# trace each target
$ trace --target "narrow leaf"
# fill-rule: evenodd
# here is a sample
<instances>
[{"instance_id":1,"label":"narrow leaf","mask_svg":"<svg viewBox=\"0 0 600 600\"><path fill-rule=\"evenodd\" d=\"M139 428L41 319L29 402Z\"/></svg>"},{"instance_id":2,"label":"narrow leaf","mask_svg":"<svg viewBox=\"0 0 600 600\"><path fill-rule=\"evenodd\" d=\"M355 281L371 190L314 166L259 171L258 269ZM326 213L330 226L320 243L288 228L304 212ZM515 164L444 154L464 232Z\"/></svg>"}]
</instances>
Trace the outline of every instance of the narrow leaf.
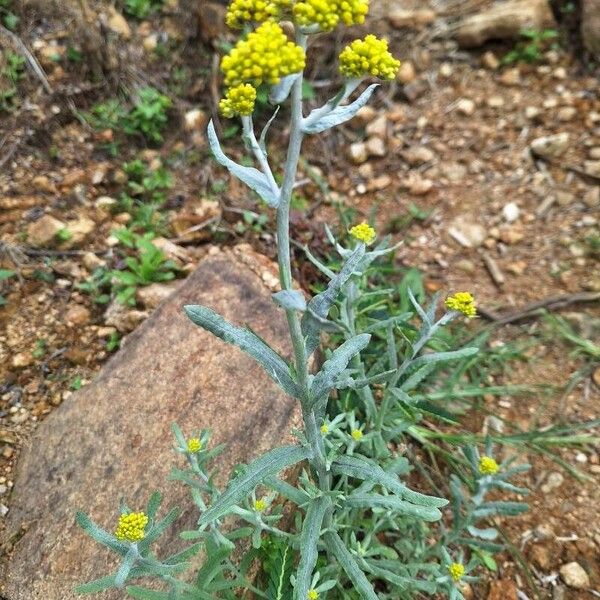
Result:
<instances>
[{"instance_id":1,"label":"narrow leaf","mask_svg":"<svg viewBox=\"0 0 600 600\"><path fill-rule=\"evenodd\" d=\"M440 519L442 515L438 508L421 506L404 501L396 496L386 496L378 494L352 494L346 498L344 505L355 508L380 508L390 510L397 513L416 517L430 522L434 522Z\"/></svg>"},{"instance_id":2,"label":"narrow leaf","mask_svg":"<svg viewBox=\"0 0 600 600\"><path fill-rule=\"evenodd\" d=\"M304 312L307 307L304 295L299 290L283 290L272 295L273 300L280 306L286 310L294 310Z\"/></svg>"},{"instance_id":3,"label":"narrow leaf","mask_svg":"<svg viewBox=\"0 0 600 600\"><path fill-rule=\"evenodd\" d=\"M88 594L97 593L108 589L115 586L115 575L111 575L77 586L74 591L79 594Z\"/></svg>"}]
</instances>

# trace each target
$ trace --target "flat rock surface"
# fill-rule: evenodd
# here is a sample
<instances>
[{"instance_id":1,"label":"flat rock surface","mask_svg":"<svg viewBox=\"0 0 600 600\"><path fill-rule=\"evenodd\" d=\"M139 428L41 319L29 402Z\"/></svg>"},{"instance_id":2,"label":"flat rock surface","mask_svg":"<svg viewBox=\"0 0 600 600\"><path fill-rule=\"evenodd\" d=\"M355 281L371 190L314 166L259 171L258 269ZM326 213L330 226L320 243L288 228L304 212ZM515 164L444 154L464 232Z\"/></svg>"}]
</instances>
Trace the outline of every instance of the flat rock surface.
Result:
<instances>
[{"instance_id":1,"label":"flat rock surface","mask_svg":"<svg viewBox=\"0 0 600 600\"><path fill-rule=\"evenodd\" d=\"M182 466L182 459L172 451L171 424L177 421L187 435L204 427L214 430L213 443L228 443L219 463L225 479L233 466L279 444L287 436L296 414L294 402L283 394L249 357L193 325L181 311L184 304L197 303L209 306L236 324L247 324L272 343L287 339L284 315L272 301L262 276L229 251L206 258L180 289L128 338L122 350L103 368L99 376L56 410L39 426L24 451L15 482L13 508L8 515L8 537L26 531L15 544L4 578L3 593L8 600L68 600L78 598L72 591L75 585L110 573L115 563L112 554L89 539L74 522L75 512L81 508L105 529L112 530L117 520L119 500L122 496L133 509L142 510L152 490L161 489L165 498L161 513L173 506L188 507L170 534L157 544L157 554L182 546L174 531L193 528L198 515L184 486L166 480L173 465ZM107 593L95 596L102 599L123 598L123 594Z\"/></svg>"}]
</instances>

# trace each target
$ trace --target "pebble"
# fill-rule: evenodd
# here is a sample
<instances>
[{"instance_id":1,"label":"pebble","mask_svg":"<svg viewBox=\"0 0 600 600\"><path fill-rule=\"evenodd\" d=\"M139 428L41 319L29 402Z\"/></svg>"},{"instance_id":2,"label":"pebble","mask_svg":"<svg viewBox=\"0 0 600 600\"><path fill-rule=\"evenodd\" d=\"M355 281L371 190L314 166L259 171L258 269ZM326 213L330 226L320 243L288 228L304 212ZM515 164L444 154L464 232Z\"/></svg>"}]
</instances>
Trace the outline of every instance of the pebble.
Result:
<instances>
[{"instance_id":1,"label":"pebble","mask_svg":"<svg viewBox=\"0 0 600 600\"><path fill-rule=\"evenodd\" d=\"M366 162L368 159L369 154L365 143L361 142L357 142L350 145L348 149L348 157L353 164L359 165Z\"/></svg>"},{"instance_id":2,"label":"pebble","mask_svg":"<svg viewBox=\"0 0 600 600\"><path fill-rule=\"evenodd\" d=\"M4 517L8 514L9 510L9 509L6 505L2 504L0 504L0 517Z\"/></svg>"},{"instance_id":3,"label":"pebble","mask_svg":"<svg viewBox=\"0 0 600 600\"><path fill-rule=\"evenodd\" d=\"M560 573L561 577L567 586L576 589L587 589L590 585L589 577L587 573L579 563L573 561L560 567Z\"/></svg>"},{"instance_id":4,"label":"pebble","mask_svg":"<svg viewBox=\"0 0 600 600\"><path fill-rule=\"evenodd\" d=\"M27 229L27 239L30 244L36 247L45 247L57 244L57 234L66 227L66 224L50 215L44 215L39 219L30 224Z\"/></svg>"},{"instance_id":5,"label":"pebble","mask_svg":"<svg viewBox=\"0 0 600 600\"><path fill-rule=\"evenodd\" d=\"M411 61L404 61L401 65L396 77L398 82L402 84L407 84L413 81L416 77L415 67Z\"/></svg>"},{"instance_id":6,"label":"pebble","mask_svg":"<svg viewBox=\"0 0 600 600\"><path fill-rule=\"evenodd\" d=\"M586 174L595 177L600 178L600 160L594 161L596 160L589 160L584 162L584 170Z\"/></svg>"},{"instance_id":7,"label":"pebble","mask_svg":"<svg viewBox=\"0 0 600 600\"><path fill-rule=\"evenodd\" d=\"M462 98L457 101L456 106L456 111L466 116L470 116L474 114L476 106L474 101L470 99L466 98Z\"/></svg>"},{"instance_id":8,"label":"pebble","mask_svg":"<svg viewBox=\"0 0 600 600\"><path fill-rule=\"evenodd\" d=\"M374 136L383 139L387 138L387 131L388 125L387 116L384 114L372 120L367 126L365 132L369 137Z\"/></svg>"},{"instance_id":9,"label":"pebble","mask_svg":"<svg viewBox=\"0 0 600 600\"><path fill-rule=\"evenodd\" d=\"M423 146L412 146L402 153L402 156L411 167L419 166L430 161L434 160L435 156L434 152L428 148Z\"/></svg>"},{"instance_id":10,"label":"pebble","mask_svg":"<svg viewBox=\"0 0 600 600\"><path fill-rule=\"evenodd\" d=\"M481 59L482 65L486 68L492 70L496 70L500 65L500 61L492 51L488 51L483 54Z\"/></svg>"},{"instance_id":11,"label":"pebble","mask_svg":"<svg viewBox=\"0 0 600 600\"><path fill-rule=\"evenodd\" d=\"M184 126L186 131L196 131L201 130L203 131L208 123L209 118L207 114L203 111L199 109L194 109L187 112L184 117Z\"/></svg>"},{"instance_id":12,"label":"pebble","mask_svg":"<svg viewBox=\"0 0 600 600\"><path fill-rule=\"evenodd\" d=\"M511 68L504 71L500 77L499 81L504 85L509 86L517 86L521 83L521 79L520 72L518 68Z\"/></svg>"},{"instance_id":13,"label":"pebble","mask_svg":"<svg viewBox=\"0 0 600 600\"><path fill-rule=\"evenodd\" d=\"M505 220L509 223L511 223L515 221L519 218L520 214L520 210L518 206L515 202L510 202L512 203L506 204L503 208L503 216Z\"/></svg>"},{"instance_id":14,"label":"pebble","mask_svg":"<svg viewBox=\"0 0 600 600\"><path fill-rule=\"evenodd\" d=\"M472 248L480 246L485 240L487 236L487 230L480 224L470 220L467 217L461 216L454 219L448 229L449 235L462 246L468 248Z\"/></svg>"},{"instance_id":15,"label":"pebble","mask_svg":"<svg viewBox=\"0 0 600 600\"><path fill-rule=\"evenodd\" d=\"M600 160L600 146L590 148L588 154L590 159L595 160Z\"/></svg>"},{"instance_id":16,"label":"pebble","mask_svg":"<svg viewBox=\"0 0 600 600\"><path fill-rule=\"evenodd\" d=\"M91 317L90 312L87 308L83 306L78 304L73 305L68 307L65 316L65 320L67 325L74 326L80 326L85 325L89 323Z\"/></svg>"},{"instance_id":17,"label":"pebble","mask_svg":"<svg viewBox=\"0 0 600 600\"><path fill-rule=\"evenodd\" d=\"M546 483L541 486L541 491L546 494L559 487L563 484L564 480L564 476L560 472L551 472L546 479Z\"/></svg>"},{"instance_id":18,"label":"pebble","mask_svg":"<svg viewBox=\"0 0 600 600\"><path fill-rule=\"evenodd\" d=\"M27 352L21 352L23 353L18 353L13 356L12 360L12 364L13 368L24 368L30 366L34 361L32 354Z\"/></svg>"},{"instance_id":19,"label":"pebble","mask_svg":"<svg viewBox=\"0 0 600 600\"><path fill-rule=\"evenodd\" d=\"M368 139L366 145L366 149L369 156L381 158L386 156L387 150L384 141L379 137L372 137Z\"/></svg>"},{"instance_id":20,"label":"pebble","mask_svg":"<svg viewBox=\"0 0 600 600\"><path fill-rule=\"evenodd\" d=\"M564 122L570 122L576 117L577 113L577 109L574 107L563 107L558 111L557 116L559 121Z\"/></svg>"},{"instance_id":21,"label":"pebble","mask_svg":"<svg viewBox=\"0 0 600 600\"><path fill-rule=\"evenodd\" d=\"M166 299L181 285L182 281L174 281L176 282L162 283L154 283L148 286L138 288L136 294L136 298L146 309L154 309Z\"/></svg>"},{"instance_id":22,"label":"pebble","mask_svg":"<svg viewBox=\"0 0 600 600\"><path fill-rule=\"evenodd\" d=\"M530 147L533 153L537 156L543 158L556 158L564 154L568 147L570 138L569 134L566 131L561 133L549 136L544 136L536 139L531 142Z\"/></svg>"}]
</instances>

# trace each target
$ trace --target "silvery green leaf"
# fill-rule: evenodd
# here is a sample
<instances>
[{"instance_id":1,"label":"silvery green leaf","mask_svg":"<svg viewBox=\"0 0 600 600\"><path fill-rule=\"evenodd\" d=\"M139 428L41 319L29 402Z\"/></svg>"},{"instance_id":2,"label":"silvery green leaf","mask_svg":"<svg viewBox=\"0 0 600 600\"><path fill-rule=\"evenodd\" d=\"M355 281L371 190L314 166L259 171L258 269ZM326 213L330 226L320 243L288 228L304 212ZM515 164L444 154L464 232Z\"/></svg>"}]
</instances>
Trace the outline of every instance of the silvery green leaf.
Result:
<instances>
[{"instance_id":1,"label":"silvery green leaf","mask_svg":"<svg viewBox=\"0 0 600 600\"><path fill-rule=\"evenodd\" d=\"M180 512L178 508L174 508L161 520L155 524L147 531L145 536L138 544L141 553L144 553L154 541L160 537L166 530L177 518Z\"/></svg>"},{"instance_id":2,"label":"silvery green leaf","mask_svg":"<svg viewBox=\"0 0 600 600\"><path fill-rule=\"evenodd\" d=\"M378 85L379 84L372 84L353 102L347 105L339 106L328 112L321 117L314 123L310 122L310 115L307 119L303 127L303 131L308 134L313 134L325 131L352 119L361 108L367 104Z\"/></svg>"},{"instance_id":3,"label":"silvery green leaf","mask_svg":"<svg viewBox=\"0 0 600 600\"><path fill-rule=\"evenodd\" d=\"M132 546L121 564L115 576L115 586L119 588L123 586L129 575L131 570L135 563L138 555L136 549Z\"/></svg>"},{"instance_id":4,"label":"silvery green leaf","mask_svg":"<svg viewBox=\"0 0 600 600\"><path fill-rule=\"evenodd\" d=\"M210 147L216 160L232 174L254 191L270 206L276 208L280 203L279 190L273 189L268 179L262 172L255 168L240 165L225 155L221 148L212 120L211 119L207 130Z\"/></svg>"},{"instance_id":5,"label":"silvery green leaf","mask_svg":"<svg viewBox=\"0 0 600 600\"><path fill-rule=\"evenodd\" d=\"M378 597L365 575L358 565L355 559L346 547L344 543L337 533L333 532L329 532L325 534L325 542L329 550L336 558L342 568L352 583L355 589L361 596L363 600L378 600Z\"/></svg>"},{"instance_id":6,"label":"silvery green leaf","mask_svg":"<svg viewBox=\"0 0 600 600\"><path fill-rule=\"evenodd\" d=\"M515 516L527 511L529 507L525 503L505 501L495 501L493 502L488 502L473 511L473 516L477 518L482 518L496 515L509 516Z\"/></svg>"},{"instance_id":7,"label":"silvery green leaf","mask_svg":"<svg viewBox=\"0 0 600 600\"><path fill-rule=\"evenodd\" d=\"M324 517L327 510L331 505L330 501L326 496L321 496L312 500L308 508L302 527L300 539L300 557L294 590L294 596L295 600L305 600L311 587L312 576L318 557L318 544L320 537L321 529Z\"/></svg>"},{"instance_id":8,"label":"silvery green leaf","mask_svg":"<svg viewBox=\"0 0 600 600\"><path fill-rule=\"evenodd\" d=\"M157 512L160 505L162 499L159 491L155 491L151 496L148 503L146 510L146 514L150 520L153 520Z\"/></svg>"},{"instance_id":9,"label":"silvery green leaf","mask_svg":"<svg viewBox=\"0 0 600 600\"><path fill-rule=\"evenodd\" d=\"M314 400L318 400L326 396L334 388L336 379L346 368L349 362L353 357L367 346L371 337L369 334L360 334L348 340L333 351L330 357L323 365L320 371L316 375L310 389L311 396Z\"/></svg>"},{"instance_id":10,"label":"silvery green leaf","mask_svg":"<svg viewBox=\"0 0 600 600\"><path fill-rule=\"evenodd\" d=\"M88 594L97 593L108 589L115 586L115 575L111 575L77 586L74 591L79 594Z\"/></svg>"},{"instance_id":11,"label":"silvery green leaf","mask_svg":"<svg viewBox=\"0 0 600 600\"><path fill-rule=\"evenodd\" d=\"M307 309L302 318L302 332L306 339L307 352L307 356L311 355L319 344L319 333L322 328L320 322L316 317L322 319L326 319L330 309L336 300L342 288L354 273L365 252L365 246L360 243L348 258L340 271L329 283L327 288L322 292L312 298L308 304Z\"/></svg>"},{"instance_id":12,"label":"silvery green leaf","mask_svg":"<svg viewBox=\"0 0 600 600\"><path fill-rule=\"evenodd\" d=\"M228 513L232 507L247 497L254 488L269 477L275 475L282 470L310 457L309 449L299 446L283 446L270 451L251 462L244 471L230 482L227 488L216 500L209 509L202 514L198 524L202 526L212 522Z\"/></svg>"},{"instance_id":13,"label":"silvery green leaf","mask_svg":"<svg viewBox=\"0 0 600 600\"><path fill-rule=\"evenodd\" d=\"M528 495L531 491L528 489L523 487L519 487L512 484L504 481L494 480L491 484L492 486L521 495Z\"/></svg>"},{"instance_id":14,"label":"silvery green leaf","mask_svg":"<svg viewBox=\"0 0 600 600\"><path fill-rule=\"evenodd\" d=\"M423 366L403 382L399 387L400 391L408 392L413 390L425 379L434 371L436 370L437 366L435 363L430 363Z\"/></svg>"},{"instance_id":15,"label":"silvery green leaf","mask_svg":"<svg viewBox=\"0 0 600 600\"><path fill-rule=\"evenodd\" d=\"M266 124L262 130L259 140L259 146L264 155L268 157L268 153L266 147L266 138L267 134L279 111L279 106L277 108L272 116Z\"/></svg>"},{"instance_id":16,"label":"silvery green leaf","mask_svg":"<svg viewBox=\"0 0 600 600\"><path fill-rule=\"evenodd\" d=\"M377 384L386 382L395 374L395 370L390 370L374 376L357 379L353 379L348 372L343 373L335 382L335 389L360 389L373 384Z\"/></svg>"},{"instance_id":17,"label":"silvery green leaf","mask_svg":"<svg viewBox=\"0 0 600 600\"><path fill-rule=\"evenodd\" d=\"M308 247L305 247L304 250L309 261L320 271L324 274L331 279L335 277L335 273L318 260L310 251Z\"/></svg>"},{"instance_id":18,"label":"silvery green leaf","mask_svg":"<svg viewBox=\"0 0 600 600\"><path fill-rule=\"evenodd\" d=\"M482 529L472 526L468 526L467 529L470 534L476 537L486 540L492 540L496 539L498 535L498 531L494 528L488 528Z\"/></svg>"},{"instance_id":19,"label":"silvery green leaf","mask_svg":"<svg viewBox=\"0 0 600 600\"><path fill-rule=\"evenodd\" d=\"M250 330L232 325L217 313L206 307L195 305L186 305L184 309L189 318L197 325L205 329L226 342L237 346L257 361L264 368L268 375L290 395L294 397L298 397L298 389L290 373L289 367L285 360L263 340Z\"/></svg>"},{"instance_id":20,"label":"silvery green leaf","mask_svg":"<svg viewBox=\"0 0 600 600\"><path fill-rule=\"evenodd\" d=\"M129 586L126 588L128 595L137 600L172 600L172 595L168 592L155 591L146 589L139 586ZM197 599L201 600L202 596Z\"/></svg>"},{"instance_id":21,"label":"silvery green leaf","mask_svg":"<svg viewBox=\"0 0 600 600\"><path fill-rule=\"evenodd\" d=\"M380 329L388 327L390 325L394 326L399 323L405 323L412 317L412 313L405 313L400 315L376 322L364 329L364 333L372 333Z\"/></svg>"},{"instance_id":22,"label":"silvery green leaf","mask_svg":"<svg viewBox=\"0 0 600 600\"><path fill-rule=\"evenodd\" d=\"M286 310L294 310L304 312L307 307L304 295L299 290L282 290L282 291L275 293L272 297L277 304Z\"/></svg>"},{"instance_id":23,"label":"silvery green leaf","mask_svg":"<svg viewBox=\"0 0 600 600\"><path fill-rule=\"evenodd\" d=\"M432 326L433 322L422 308L419 303L416 299L410 287L407 291L411 303L419 315L427 329L428 329Z\"/></svg>"},{"instance_id":24,"label":"silvery green leaf","mask_svg":"<svg viewBox=\"0 0 600 600\"><path fill-rule=\"evenodd\" d=\"M393 495L387 496L379 494L352 494L346 498L344 502L345 506L357 508L380 508L393 511L394 512L419 518L431 522L439 520L442 515L438 508L432 507L416 505L405 501Z\"/></svg>"},{"instance_id":25,"label":"silvery green leaf","mask_svg":"<svg viewBox=\"0 0 600 600\"><path fill-rule=\"evenodd\" d=\"M76 522L85 532L97 542L109 548L124 557L129 551L129 544L120 541L114 536L105 531L93 522L85 513L78 511L76 514Z\"/></svg>"},{"instance_id":26,"label":"silvery green leaf","mask_svg":"<svg viewBox=\"0 0 600 600\"><path fill-rule=\"evenodd\" d=\"M265 479L264 484L281 495L282 496L300 506L302 506L308 502L310 498L305 492L276 477L272 476Z\"/></svg>"},{"instance_id":27,"label":"silvery green leaf","mask_svg":"<svg viewBox=\"0 0 600 600\"><path fill-rule=\"evenodd\" d=\"M475 347L467 347L454 351L440 352L425 354L414 360L408 369L414 370L426 364L434 363L447 362L475 355L479 352L479 348Z\"/></svg>"},{"instance_id":28,"label":"silvery green leaf","mask_svg":"<svg viewBox=\"0 0 600 600\"><path fill-rule=\"evenodd\" d=\"M409 489L394 475L388 474L376 463L363 457L353 456L341 456L333 462L331 469L334 474L345 475L359 479L373 482L382 486L391 492L410 502L422 506L439 508L449 504L446 499L425 495Z\"/></svg>"},{"instance_id":29,"label":"silvery green leaf","mask_svg":"<svg viewBox=\"0 0 600 600\"><path fill-rule=\"evenodd\" d=\"M295 82L301 74L299 73L295 73L282 78L279 84L272 87L269 96L269 102L272 104L281 104L287 99Z\"/></svg>"}]
</instances>

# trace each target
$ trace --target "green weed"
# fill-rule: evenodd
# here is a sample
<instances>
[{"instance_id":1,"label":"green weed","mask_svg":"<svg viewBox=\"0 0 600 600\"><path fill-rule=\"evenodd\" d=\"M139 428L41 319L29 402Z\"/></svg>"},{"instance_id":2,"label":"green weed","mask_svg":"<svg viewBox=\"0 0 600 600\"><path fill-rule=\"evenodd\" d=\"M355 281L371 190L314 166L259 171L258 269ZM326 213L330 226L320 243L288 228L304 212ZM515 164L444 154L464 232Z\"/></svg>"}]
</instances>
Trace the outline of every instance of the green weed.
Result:
<instances>
[{"instance_id":1,"label":"green weed","mask_svg":"<svg viewBox=\"0 0 600 600\"><path fill-rule=\"evenodd\" d=\"M1 286L3 282L15 276L16 274L15 272L10 270L4 269L0 269L0 286ZM5 305L6 301L5 297L1 294L0 295L0 307Z\"/></svg>"},{"instance_id":2,"label":"green weed","mask_svg":"<svg viewBox=\"0 0 600 600\"><path fill-rule=\"evenodd\" d=\"M514 48L503 57L502 63L506 65L515 64L521 62L531 63L540 62L543 57L543 53L551 46L551 42L558 37L558 31L551 29L546 29L541 31L532 29L526 29L521 32L522 41L517 42Z\"/></svg>"}]
</instances>

